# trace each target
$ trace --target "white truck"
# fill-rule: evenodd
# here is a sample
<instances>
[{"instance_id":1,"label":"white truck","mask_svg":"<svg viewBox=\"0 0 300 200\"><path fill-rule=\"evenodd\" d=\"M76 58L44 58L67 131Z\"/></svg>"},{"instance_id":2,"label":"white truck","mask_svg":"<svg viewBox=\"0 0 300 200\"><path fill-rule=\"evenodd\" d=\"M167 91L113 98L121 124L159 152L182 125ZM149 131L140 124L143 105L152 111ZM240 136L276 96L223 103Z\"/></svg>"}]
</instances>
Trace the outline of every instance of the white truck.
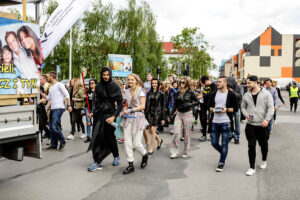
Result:
<instances>
[{"instance_id":1,"label":"white truck","mask_svg":"<svg viewBox=\"0 0 300 200\"><path fill-rule=\"evenodd\" d=\"M32 105L25 105L27 97L20 95L0 95L0 157L4 157L10 159L18 161L22 161L24 156L26 156L38 158L42 158L42 154L41 139L38 128L37 107L38 97L34 96L30 98L34 101Z\"/></svg>"}]
</instances>

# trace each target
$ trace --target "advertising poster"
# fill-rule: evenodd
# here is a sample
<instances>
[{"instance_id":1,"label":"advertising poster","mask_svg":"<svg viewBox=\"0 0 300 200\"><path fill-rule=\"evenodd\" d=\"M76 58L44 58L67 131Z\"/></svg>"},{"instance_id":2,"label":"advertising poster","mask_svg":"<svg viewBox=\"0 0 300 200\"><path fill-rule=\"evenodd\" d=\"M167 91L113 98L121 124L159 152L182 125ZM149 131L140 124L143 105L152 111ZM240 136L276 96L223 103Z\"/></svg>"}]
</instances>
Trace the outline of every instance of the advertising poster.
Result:
<instances>
[{"instance_id":1,"label":"advertising poster","mask_svg":"<svg viewBox=\"0 0 300 200\"><path fill-rule=\"evenodd\" d=\"M108 63L108 68L109 66L112 70L112 76L117 77L126 77L130 74L132 73L132 59L130 55L123 55L113 54L109 54Z\"/></svg>"},{"instance_id":2,"label":"advertising poster","mask_svg":"<svg viewBox=\"0 0 300 200\"><path fill-rule=\"evenodd\" d=\"M43 62L43 58L40 46L40 42L39 38L40 34L39 26L34 24L21 21L17 20L9 19L0 17L0 58L1 62L0 67L0 94L29 94L38 93L38 90L40 78L40 66Z\"/></svg>"}]
</instances>

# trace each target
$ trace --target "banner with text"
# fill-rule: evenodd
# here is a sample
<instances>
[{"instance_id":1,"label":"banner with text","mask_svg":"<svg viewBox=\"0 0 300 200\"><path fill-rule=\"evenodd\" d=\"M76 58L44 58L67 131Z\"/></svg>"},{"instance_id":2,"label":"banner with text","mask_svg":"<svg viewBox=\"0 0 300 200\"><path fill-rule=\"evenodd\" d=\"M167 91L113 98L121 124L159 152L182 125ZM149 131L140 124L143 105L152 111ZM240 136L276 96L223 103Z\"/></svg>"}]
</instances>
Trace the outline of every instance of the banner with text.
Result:
<instances>
[{"instance_id":1,"label":"banner with text","mask_svg":"<svg viewBox=\"0 0 300 200\"><path fill-rule=\"evenodd\" d=\"M92 1L93 0L63 0L51 15L46 23L44 32L41 38L41 42L42 52L45 59L46 59L53 49L58 43L61 39L73 25L84 12L88 7Z\"/></svg>"},{"instance_id":2,"label":"banner with text","mask_svg":"<svg viewBox=\"0 0 300 200\"><path fill-rule=\"evenodd\" d=\"M40 33L39 26L34 24L21 21L17 20L9 19L0 17L0 58L1 62L0 67L0 94L27 94L38 93L38 88L40 84L40 61L43 60L42 57L39 42L39 37Z\"/></svg>"}]
</instances>

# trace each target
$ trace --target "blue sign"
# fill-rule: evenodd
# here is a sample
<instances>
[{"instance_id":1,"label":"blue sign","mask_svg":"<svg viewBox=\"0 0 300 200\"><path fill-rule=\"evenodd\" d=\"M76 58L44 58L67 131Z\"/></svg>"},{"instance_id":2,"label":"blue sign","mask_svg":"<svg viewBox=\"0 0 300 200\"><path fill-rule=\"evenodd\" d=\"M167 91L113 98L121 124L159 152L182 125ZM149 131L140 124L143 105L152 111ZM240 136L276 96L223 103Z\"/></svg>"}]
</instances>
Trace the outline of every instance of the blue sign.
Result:
<instances>
[{"instance_id":1,"label":"blue sign","mask_svg":"<svg viewBox=\"0 0 300 200\"><path fill-rule=\"evenodd\" d=\"M42 69L46 68L45 67L45 62L43 62L41 66Z\"/></svg>"},{"instance_id":2,"label":"blue sign","mask_svg":"<svg viewBox=\"0 0 300 200\"><path fill-rule=\"evenodd\" d=\"M57 64L56 69L57 74L59 74L61 70L60 71L60 66L58 65Z\"/></svg>"},{"instance_id":3,"label":"blue sign","mask_svg":"<svg viewBox=\"0 0 300 200\"><path fill-rule=\"evenodd\" d=\"M108 68L109 66L112 70L112 76L117 77L126 77L130 74L132 73L132 59L130 55L123 55L113 54L109 54L108 61Z\"/></svg>"}]
</instances>

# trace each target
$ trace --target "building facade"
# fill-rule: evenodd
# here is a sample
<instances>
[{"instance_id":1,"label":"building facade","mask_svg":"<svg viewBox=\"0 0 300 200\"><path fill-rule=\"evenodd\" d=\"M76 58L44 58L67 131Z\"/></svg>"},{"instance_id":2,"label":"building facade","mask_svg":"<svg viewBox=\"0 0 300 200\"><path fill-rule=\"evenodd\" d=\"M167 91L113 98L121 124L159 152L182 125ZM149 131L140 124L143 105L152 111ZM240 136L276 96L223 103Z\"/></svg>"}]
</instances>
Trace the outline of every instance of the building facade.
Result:
<instances>
[{"instance_id":1,"label":"building facade","mask_svg":"<svg viewBox=\"0 0 300 200\"><path fill-rule=\"evenodd\" d=\"M231 64L229 76L233 76L239 79L245 78L251 75L256 75L260 77L260 79L271 78L292 78L298 82L300 82L300 35L290 34L281 34L272 27L270 25L261 35L256 38L249 44L243 44L243 48L235 55L230 58Z\"/></svg>"}]
</instances>

